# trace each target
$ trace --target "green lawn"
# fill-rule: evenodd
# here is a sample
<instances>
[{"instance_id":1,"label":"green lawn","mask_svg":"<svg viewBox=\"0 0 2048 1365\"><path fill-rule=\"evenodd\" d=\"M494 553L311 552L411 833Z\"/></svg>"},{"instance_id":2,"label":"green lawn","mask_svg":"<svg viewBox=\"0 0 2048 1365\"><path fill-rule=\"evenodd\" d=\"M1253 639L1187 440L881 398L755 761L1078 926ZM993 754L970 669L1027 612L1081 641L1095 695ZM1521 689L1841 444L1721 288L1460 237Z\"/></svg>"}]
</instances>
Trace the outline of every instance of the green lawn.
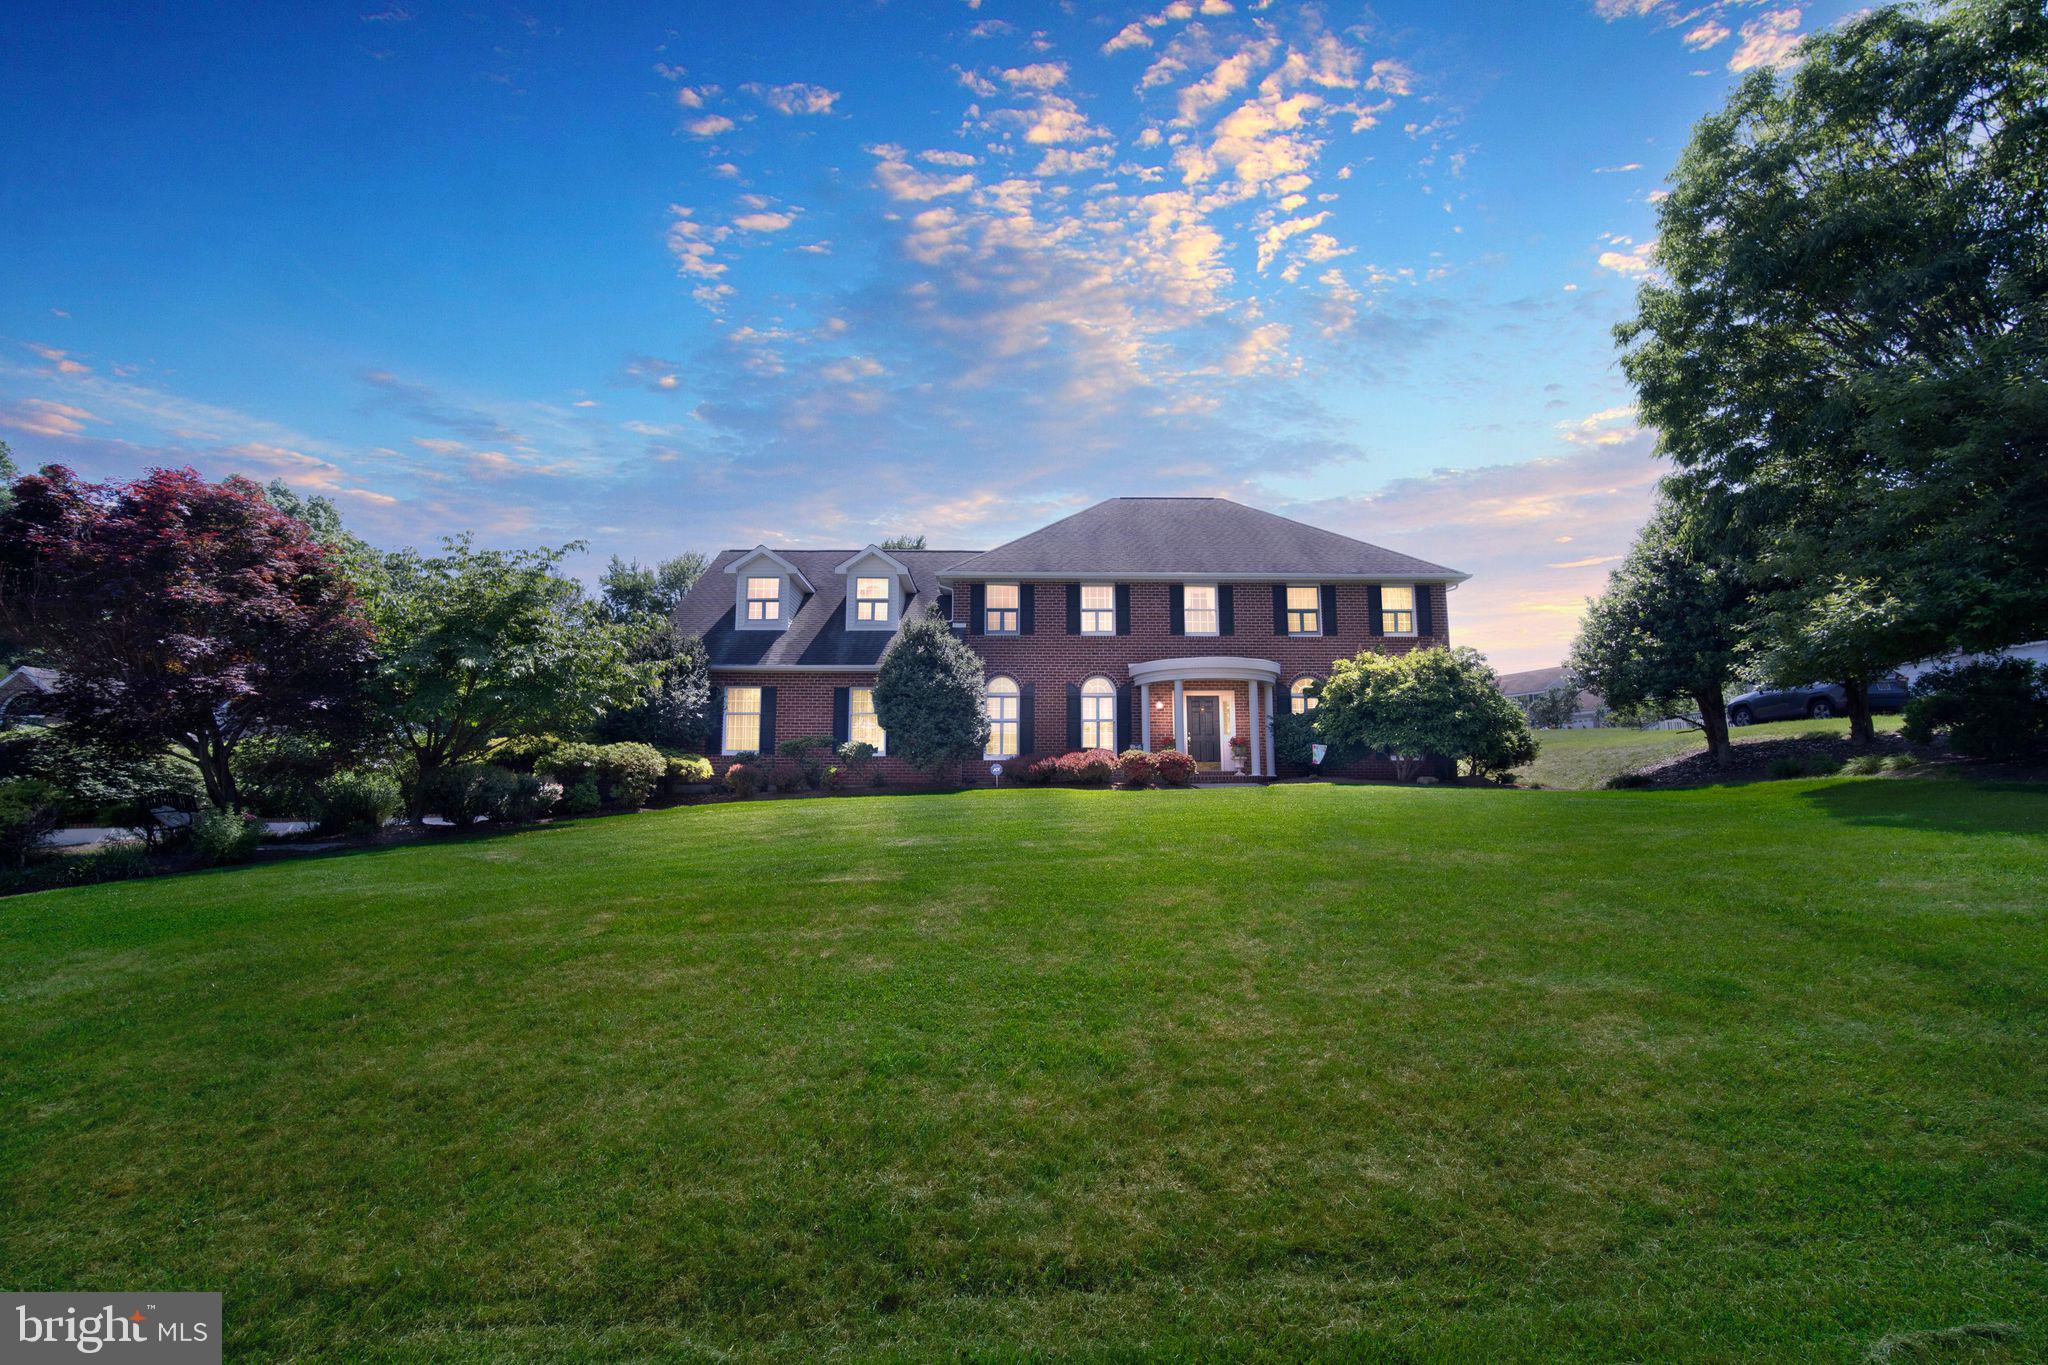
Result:
<instances>
[{"instance_id":1,"label":"green lawn","mask_svg":"<svg viewBox=\"0 0 2048 1365\"><path fill-rule=\"evenodd\" d=\"M42 894L0 904L0 1281L14 1288L207 1288L225 1291L229 1358L588 1359L949 1353L1858 1361L1887 1335L2003 1322L2016 1337L1908 1359L2024 1360L2048 1356L2048 789L1833 779L1677 793L1311 787L1148 793L1016 791L702 807L198 876Z\"/></svg>"},{"instance_id":2,"label":"green lawn","mask_svg":"<svg viewBox=\"0 0 2048 1365\"><path fill-rule=\"evenodd\" d=\"M1585 729L1536 731L1540 754L1534 762L1516 771L1524 780L1549 788L1588 790L1600 788L1609 778L1645 764L1705 751L1704 739L1698 731L1650 731L1615 727ZM1730 730L1734 743L1824 733L1847 736L1849 722L1844 717L1830 720L1799 720L1764 723ZM1880 733L1897 730L1903 721L1897 714L1873 717Z\"/></svg>"}]
</instances>

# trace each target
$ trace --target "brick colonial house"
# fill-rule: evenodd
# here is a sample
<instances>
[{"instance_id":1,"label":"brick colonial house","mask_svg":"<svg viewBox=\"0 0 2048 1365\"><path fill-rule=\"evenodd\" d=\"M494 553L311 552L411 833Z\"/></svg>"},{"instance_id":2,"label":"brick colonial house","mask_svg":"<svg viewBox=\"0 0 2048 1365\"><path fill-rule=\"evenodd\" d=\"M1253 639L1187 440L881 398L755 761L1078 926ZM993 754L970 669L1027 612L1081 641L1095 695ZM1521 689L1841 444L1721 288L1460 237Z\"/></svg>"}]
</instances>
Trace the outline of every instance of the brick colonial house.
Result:
<instances>
[{"instance_id":1,"label":"brick colonial house","mask_svg":"<svg viewBox=\"0 0 2048 1365\"><path fill-rule=\"evenodd\" d=\"M905 619L935 611L986 661L991 763L1085 748L1183 748L1210 772L1248 777L1274 776L1271 717L1277 708L1308 709L1333 660L1372 647L1395 652L1448 641L1447 591L1469 575L1227 500L1210 498L1122 498L1106 501L992 550L731 550L720 553L674 613L677 628L706 642L714 694L712 756L722 769L737 752L772 752L776 742L810 734L875 742L893 782L917 776L888 754L871 705L871 684L881 654ZM1391 763L1369 758L1348 768L1356 776L1392 776Z\"/></svg>"}]
</instances>

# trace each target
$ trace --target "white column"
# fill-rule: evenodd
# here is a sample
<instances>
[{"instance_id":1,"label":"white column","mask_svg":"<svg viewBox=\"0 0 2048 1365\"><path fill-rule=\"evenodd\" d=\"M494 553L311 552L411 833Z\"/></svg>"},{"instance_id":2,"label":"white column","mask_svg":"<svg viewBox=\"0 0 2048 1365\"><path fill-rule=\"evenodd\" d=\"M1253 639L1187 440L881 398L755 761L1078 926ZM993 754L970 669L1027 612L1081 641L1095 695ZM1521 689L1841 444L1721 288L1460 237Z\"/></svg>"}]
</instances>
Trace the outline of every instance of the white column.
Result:
<instances>
[{"instance_id":1,"label":"white column","mask_svg":"<svg viewBox=\"0 0 2048 1365\"><path fill-rule=\"evenodd\" d=\"M1151 751L1151 733L1149 683L1140 683L1140 718L1141 728L1137 746L1147 752Z\"/></svg>"},{"instance_id":2,"label":"white column","mask_svg":"<svg viewBox=\"0 0 2048 1365\"><path fill-rule=\"evenodd\" d=\"M1173 731L1175 738L1175 748L1186 753L1186 740L1184 724L1184 715L1183 680L1175 678L1173 698Z\"/></svg>"},{"instance_id":3,"label":"white column","mask_svg":"<svg viewBox=\"0 0 2048 1365\"><path fill-rule=\"evenodd\" d=\"M1250 712L1247 721L1250 773L1254 778L1262 775L1260 767L1262 754L1261 734L1263 711L1260 701L1260 682L1252 679L1247 689Z\"/></svg>"}]
</instances>

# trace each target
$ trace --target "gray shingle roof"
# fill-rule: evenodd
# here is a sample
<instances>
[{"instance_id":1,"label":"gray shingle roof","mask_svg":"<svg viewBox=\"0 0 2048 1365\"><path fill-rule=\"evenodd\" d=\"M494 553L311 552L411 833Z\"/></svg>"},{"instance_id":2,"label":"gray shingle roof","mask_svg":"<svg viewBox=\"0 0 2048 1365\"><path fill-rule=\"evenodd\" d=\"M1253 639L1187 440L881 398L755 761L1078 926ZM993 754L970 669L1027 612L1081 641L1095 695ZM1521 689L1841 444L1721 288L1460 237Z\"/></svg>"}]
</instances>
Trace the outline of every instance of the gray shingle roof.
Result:
<instances>
[{"instance_id":1,"label":"gray shingle roof","mask_svg":"<svg viewBox=\"0 0 2048 1365\"><path fill-rule=\"evenodd\" d=\"M1094 575L1133 577L1219 576L1224 577L1381 578L1462 581L1467 574L1225 499L1138 497L1107 500L994 549L950 565L941 576L947 581L1005 575L1033 576Z\"/></svg>"},{"instance_id":2,"label":"gray shingle roof","mask_svg":"<svg viewBox=\"0 0 2048 1365\"><path fill-rule=\"evenodd\" d=\"M844 606L848 583L835 569L861 551L854 549L774 551L795 566L817 591L802 600L785 631L736 630L734 623L736 594L735 579L724 569L753 552L751 548L721 551L677 607L673 619L678 631L703 638L713 668L751 665L866 668L875 665L894 632L846 630ZM912 594L901 618L907 620L928 611L941 590L934 575L944 566L979 553L971 550L889 551L911 571Z\"/></svg>"}]
</instances>

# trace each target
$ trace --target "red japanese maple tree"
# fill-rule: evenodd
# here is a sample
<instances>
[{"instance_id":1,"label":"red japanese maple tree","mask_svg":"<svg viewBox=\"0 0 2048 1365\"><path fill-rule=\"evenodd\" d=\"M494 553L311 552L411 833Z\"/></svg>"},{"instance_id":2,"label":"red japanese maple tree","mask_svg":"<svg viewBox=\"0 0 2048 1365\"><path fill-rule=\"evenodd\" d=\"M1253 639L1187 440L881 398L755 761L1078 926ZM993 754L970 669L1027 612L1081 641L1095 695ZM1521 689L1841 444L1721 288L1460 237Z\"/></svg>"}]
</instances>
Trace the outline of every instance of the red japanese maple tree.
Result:
<instances>
[{"instance_id":1,"label":"red japanese maple tree","mask_svg":"<svg viewBox=\"0 0 2048 1365\"><path fill-rule=\"evenodd\" d=\"M125 750L171 747L198 768L210 799L224 809L239 804L231 762L236 745L254 732L287 730L337 740L355 733L371 655L372 632L349 579L305 524L273 508L256 484L238 477L210 484L192 470L155 470L130 483L84 484L69 469L54 465L15 482L13 501L0 515L0 615L15 632L41 649L61 673L55 711L84 737Z\"/></svg>"}]
</instances>

